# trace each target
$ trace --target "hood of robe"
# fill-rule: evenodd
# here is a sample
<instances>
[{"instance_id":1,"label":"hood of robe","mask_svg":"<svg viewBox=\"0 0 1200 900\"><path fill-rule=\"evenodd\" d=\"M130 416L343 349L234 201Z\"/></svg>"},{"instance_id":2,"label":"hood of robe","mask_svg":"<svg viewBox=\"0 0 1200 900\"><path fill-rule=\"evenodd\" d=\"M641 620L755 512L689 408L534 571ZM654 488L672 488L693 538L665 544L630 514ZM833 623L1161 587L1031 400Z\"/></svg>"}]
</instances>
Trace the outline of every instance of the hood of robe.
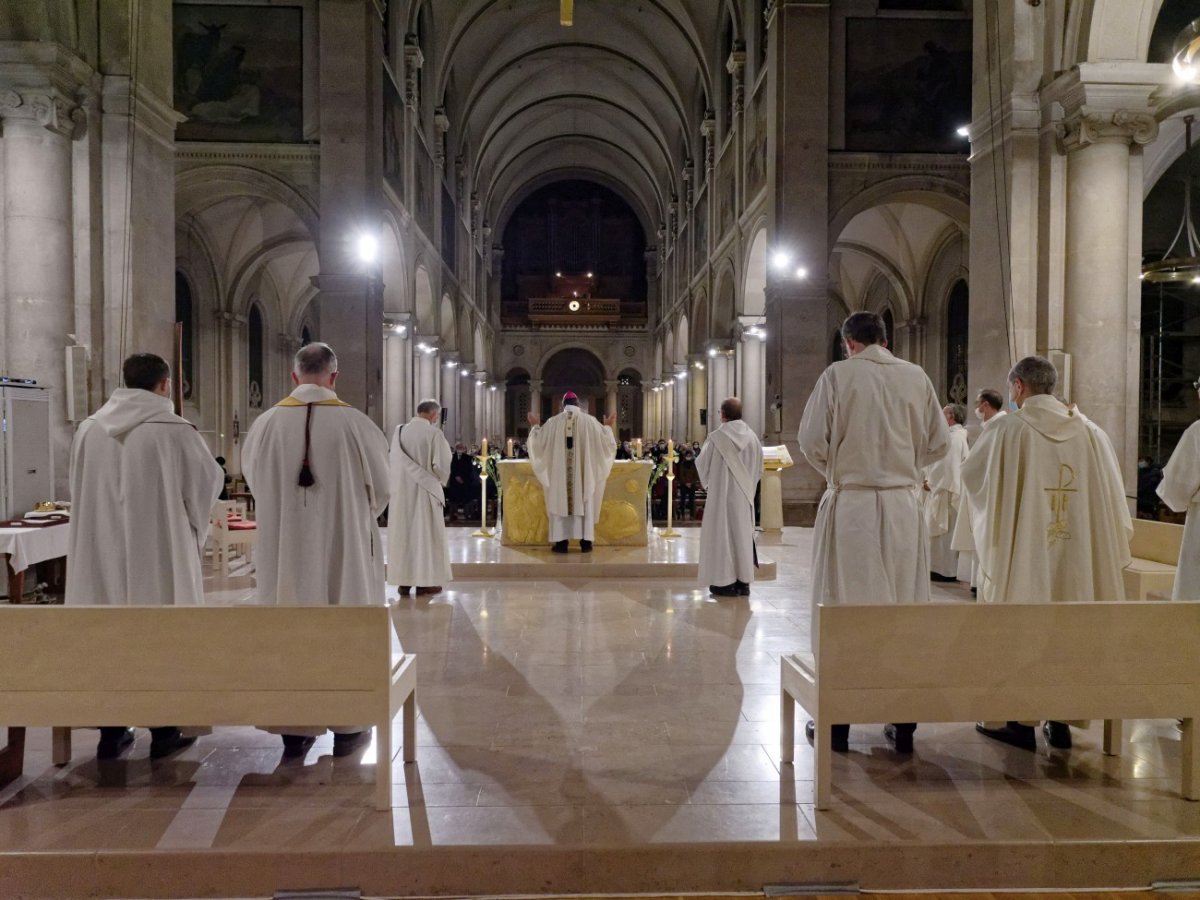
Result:
<instances>
[{"instance_id":1,"label":"hood of robe","mask_svg":"<svg viewBox=\"0 0 1200 900\"><path fill-rule=\"evenodd\" d=\"M758 440L755 433L743 420L735 420L724 424L719 429L732 441L739 451L746 447L750 442Z\"/></svg>"},{"instance_id":2,"label":"hood of robe","mask_svg":"<svg viewBox=\"0 0 1200 900\"><path fill-rule=\"evenodd\" d=\"M872 362L879 364L892 364L903 363L903 361L898 359L886 348L878 344L873 344L867 346L857 354L849 358L847 361L858 360Z\"/></svg>"},{"instance_id":3,"label":"hood of robe","mask_svg":"<svg viewBox=\"0 0 1200 900\"><path fill-rule=\"evenodd\" d=\"M1052 396L1046 395L1036 395L1025 400L1021 408L1008 417L1013 420L1020 420L1031 427L1044 437L1055 442L1062 442L1078 436L1085 431L1087 427L1082 416Z\"/></svg>"},{"instance_id":4,"label":"hood of robe","mask_svg":"<svg viewBox=\"0 0 1200 900\"><path fill-rule=\"evenodd\" d=\"M136 427L154 419L175 418L172 399L141 389L120 388L114 391L103 407L90 417L108 434L114 438L121 438Z\"/></svg>"}]
</instances>

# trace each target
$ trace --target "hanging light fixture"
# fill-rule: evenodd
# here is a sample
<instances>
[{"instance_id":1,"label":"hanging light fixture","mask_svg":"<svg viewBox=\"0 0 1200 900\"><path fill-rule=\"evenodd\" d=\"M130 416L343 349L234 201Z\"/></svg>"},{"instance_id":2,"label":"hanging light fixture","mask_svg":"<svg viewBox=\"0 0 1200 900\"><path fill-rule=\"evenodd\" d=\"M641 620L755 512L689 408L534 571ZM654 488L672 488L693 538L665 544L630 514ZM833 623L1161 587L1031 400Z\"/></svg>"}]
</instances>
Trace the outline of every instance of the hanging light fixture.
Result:
<instances>
[{"instance_id":1,"label":"hanging light fixture","mask_svg":"<svg viewBox=\"0 0 1200 900\"><path fill-rule=\"evenodd\" d=\"M1193 116L1188 114L1184 117L1185 131L1185 155L1187 162L1184 182L1182 218L1174 238L1162 259L1142 265L1141 280L1153 283L1190 283L1200 285L1200 239L1197 235L1192 209L1192 193L1194 177L1194 163L1191 152Z\"/></svg>"},{"instance_id":2,"label":"hanging light fixture","mask_svg":"<svg viewBox=\"0 0 1200 900\"><path fill-rule=\"evenodd\" d=\"M1182 81L1188 83L1195 83L1200 80L1200 19L1197 19L1184 28L1176 38L1173 48L1172 67L1177 77Z\"/></svg>"}]
</instances>

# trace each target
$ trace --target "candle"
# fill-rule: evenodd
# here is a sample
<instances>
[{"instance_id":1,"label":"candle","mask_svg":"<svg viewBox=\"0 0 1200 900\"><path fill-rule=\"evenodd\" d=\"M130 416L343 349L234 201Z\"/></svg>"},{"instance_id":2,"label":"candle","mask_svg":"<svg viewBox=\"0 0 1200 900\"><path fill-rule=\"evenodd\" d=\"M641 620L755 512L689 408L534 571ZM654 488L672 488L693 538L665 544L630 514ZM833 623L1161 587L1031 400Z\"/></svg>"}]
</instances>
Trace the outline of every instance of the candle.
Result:
<instances>
[{"instance_id":1,"label":"candle","mask_svg":"<svg viewBox=\"0 0 1200 900\"><path fill-rule=\"evenodd\" d=\"M488 449L487 439L483 438L481 441L481 448L480 453L481 457L486 457Z\"/></svg>"},{"instance_id":2,"label":"candle","mask_svg":"<svg viewBox=\"0 0 1200 900\"><path fill-rule=\"evenodd\" d=\"M513 442L512 438L508 438L506 446L506 458L513 458Z\"/></svg>"},{"instance_id":3,"label":"candle","mask_svg":"<svg viewBox=\"0 0 1200 900\"><path fill-rule=\"evenodd\" d=\"M638 438L635 442L636 459L642 459L642 439Z\"/></svg>"},{"instance_id":4,"label":"candle","mask_svg":"<svg viewBox=\"0 0 1200 900\"><path fill-rule=\"evenodd\" d=\"M667 456L668 462L668 475L673 475L673 465L674 447L673 440L668 440Z\"/></svg>"}]
</instances>

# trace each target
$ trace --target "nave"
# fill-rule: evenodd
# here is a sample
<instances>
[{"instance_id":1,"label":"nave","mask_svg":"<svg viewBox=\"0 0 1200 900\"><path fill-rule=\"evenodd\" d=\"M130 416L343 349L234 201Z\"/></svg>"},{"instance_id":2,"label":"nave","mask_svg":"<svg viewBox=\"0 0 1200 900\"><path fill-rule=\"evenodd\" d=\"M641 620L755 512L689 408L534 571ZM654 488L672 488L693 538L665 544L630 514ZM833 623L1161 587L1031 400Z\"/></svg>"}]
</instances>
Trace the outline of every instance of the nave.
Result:
<instances>
[{"instance_id":1,"label":"nave","mask_svg":"<svg viewBox=\"0 0 1200 900\"><path fill-rule=\"evenodd\" d=\"M0 895L73 896L86 883L95 897L271 896L275 890L351 884L370 896L436 892L456 894L758 891L768 884L855 882L865 889L1132 887L1190 875L1200 840L1200 805L1179 799L1179 736L1173 722L1134 722L1123 757L1103 757L1099 724L1077 735L1074 750L1028 753L984 740L969 724L919 726L914 756L898 757L888 748L877 725L851 728L851 753L834 757L834 808L820 813L812 807L812 749L800 738L794 767L779 766L779 659L808 645L810 530L788 527L780 538L759 538L765 552L778 561L779 579L755 584L753 597L714 601L682 579L459 581L438 597L391 600L400 643L419 660L418 762L395 768L393 810L371 810L374 746L360 758L333 759L327 734L300 764L281 764L278 738L247 728L223 728L168 761L148 761L145 731L126 759L99 765L89 751L96 732L76 732L77 759L63 771L51 766L48 731L31 729L25 776L0 792ZM240 603L252 588L248 571L222 578L205 566L209 602ZM936 601L970 602L965 585L932 585ZM457 527L450 532L456 559L481 543Z\"/></svg>"}]
</instances>

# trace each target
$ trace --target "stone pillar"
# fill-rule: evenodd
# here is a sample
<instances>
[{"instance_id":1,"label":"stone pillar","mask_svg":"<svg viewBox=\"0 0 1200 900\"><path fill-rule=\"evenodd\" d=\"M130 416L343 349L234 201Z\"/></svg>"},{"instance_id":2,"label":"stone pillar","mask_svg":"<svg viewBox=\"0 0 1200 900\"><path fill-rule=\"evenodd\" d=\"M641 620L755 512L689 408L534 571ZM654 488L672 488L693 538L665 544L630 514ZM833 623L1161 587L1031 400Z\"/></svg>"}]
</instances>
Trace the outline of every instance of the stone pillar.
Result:
<instances>
[{"instance_id":1,"label":"stone pillar","mask_svg":"<svg viewBox=\"0 0 1200 900\"><path fill-rule=\"evenodd\" d=\"M469 447L475 438L476 425L475 420L475 394L473 376L469 363L462 363L458 370L458 401L461 411L459 422L459 430L457 440L462 442Z\"/></svg>"},{"instance_id":2,"label":"stone pillar","mask_svg":"<svg viewBox=\"0 0 1200 900\"><path fill-rule=\"evenodd\" d=\"M663 388L660 395L662 405L660 415L661 427L663 436L669 439L674 439L675 435L674 426L675 422L674 414L675 381L671 370L665 370L662 375L661 382Z\"/></svg>"},{"instance_id":3,"label":"stone pillar","mask_svg":"<svg viewBox=\"0 0 1200 900\"><path fill-rule=\"evenodd\" d=\"M826 347L831 330L828 320L829 192L830 3L819 0L802 2L779 0L768 7L767 143L768 231L775 246L791 250L796 266L808 269L807 280L769 278L766 290L766 384L784 399L782 433L797 464L784 472L784 504L814 512L825 482L800 457L795 438L805 403L826 364Z\"/></svg>"},{"instance_id":4,"label":"stone pillar","mask_svg":"<svg viewBox=\"0 0 1200 900\"><path fill-rule=\"evenodd\" d=\"M543 384L541 379L534 379L530 381L530 410L540 417L541 413L542 399L542 392ZM517 422L518 427L525 423Z\"/></svg>"},{"instance_id":5,"label":"stone pillar","mask_svg":"<svg viewBox=\"0 0 1200 900\"><path fill-rule=\"evenodd\" d=\"M320 272L315 281L320 290L321 335L334 349L340 359L339 396L382 424L383 299L376 262L357 259L358 236L368 234L378 239L380 215L382 76L378 60L381 22L375 4L358 0L328 0L317 5L320 126Z\"/></svg>"},{"instance_id":6,"label":"stone pillar","mask_svg":"<svg viewBox=\"0 0 1200 900\"><path fill-rule=\"evenodd\" d=\"M417 388L414 400L417 404L426 399L440 400L439 354L437 349L428 339L418 340L417 348L418 352L416 364L417 372Z\"/></svg>"},{"instance_id":7,"label":"stone pillar","mask_svg":"<svg viewBox=\"0 0 1200 900\"><path fill-rule=\"evenodd\" d=\"M460 411L458 407L457 394L458 370L458 353L447 353L442 363L440 372L441 378L440 401L445 412L445 422L443 430L448 441L453 445L459 426Z\"/></svg>"},{"instance_id":8,"label":"stone pillar","mask_svg":"<svg viewBox=\"0 0 1200 900\"><path fill-rule=\"evenodd\" d=\"M711 387L708 421L708 432L714 431L721 423L719 413L722 402L733 395L733 351L722 349L717 351L716 355L710 357L709 362L710 383Z\"/></svg>"},{"instance_id":9,"label":"stone pillar","mask_svg":"<svg viewBox=\"0 0 1200 900\"><path fill-rule=\"evenodd\" d=\"M742 328L737 350L739 358L740 381L738 389L743 408L743 419L761 440L765 427L764 368L764 344L766 337L762 330L759 317L741 317Z\"/></svg>"},{"instance_id":10,"label":"stone pillar","mask_svg":"<svg viewBox=\"0 0 1200 900\"><path fill-rule=\"evenodd\" d=\"M673 368L674 375L672 405L673 411L671 434L677 441L683 441L687 439L689 418L690 414L689 405L690 394L688 388L689 373L686 364L675 364Z\"/></svg>"},{"instance_id":11,"label":"stone pillar","mask_svg":"<svg viewBox=\"0 0 1200 900\"><path fill-rule=\"evenodd\" d=\"M35 379L49 390L50 445L56 497L69 498L68 460L72 430L66 419L64 376L64 349L68 343L67 334L73 331L74 273L73 255L71 115L75 106L66 85L53 84L50 74L22 73L37 86L5 87L13 83L7 66L1 66L0 80L0 123L3 129L3 243L4 375Z\"/></svg>"},{"instance_id":12,"label":"stone pillar","mask_svg":"<svg viewBox=\"0 0 1200 900\"><path fill-rule=\"evenodd\" d=\"M493 432L499 444L499 449L503 450L503 443L506 438L507 424L506 420L507 400L507 383L498 383L492 387L494 402L494 427Z\"/></svg>"},{"instance_id":13,"label":"stone pillar","mask_svg":"<svg viewBox=\"0 0 1200 900\"><path fill-rule=\"evenodd\" d=\"M1099 111L1084 107L1066 119L1062 143L1068 152L1065 287L1063 318L1064 351L1070 356L1072 372L1064 394L1109 435L1128 479L1133 475L1138 446L1140 292L1133 291L1138 282L1131 246L1135 240L1140 250L1141 228L1131 234L1131 220L1140 225L1141 182L1140 151L1137 184L1131 185L1130 144L1147 144L1157 136L1158 126L1154 116L1145 111Z\"/></svg>"},{"instance_id":14,"label":"stone pillar","mask_svg":"<svg viewBox=\"0 0 1200 900\"><path fill-rule=\"evenodd\" d=\"M688 382L689 400L689 413L687 431L687 440L692 441L703 441L706 435L706 427L700 424L700 409L708 410L708 371L704 361L706 357L701 354L691 354L688 358L690 369ZM706 416L712 413L706 412Z\"/></svg>"},{"instance_id":15,"label":"stone pillar","mask_svg":"<svg viewBox=\"0 0 1200 900\"><path fill-rule=\"evenodd\" d=\"M641 384L642 398L642 413L640 427L640 434L636 434L635 437L642 437L645 441L650 439L654 392L651 384L647 383Z\"/></svg>"},{"instance_id":16,"label":"stone pillar","mask_svg":"<svg viewBox=\"0 0 1200 900\"><path fill-rule=\"evenodd\" d=\"M614 414L618 412L618 393L619 381L615 380L605 380L605 386L606 394L604 416ZM620 441L620 422L615 418L611 427L614 435Z\"/></svg>"},{"instance_id":17,"label":"stone pillar","mask_svg":"<svg viewBox=\"0 0 1200 900\"><path fill-rule=\"evenodd\" d=\"M384 429L386 434L390 435L396 426L405 422L411 417L409 396L410 390L410 353L407 323L394 321L385 329L384 374L383 390L384 394Z\"/></svg>"}]
</instances>

